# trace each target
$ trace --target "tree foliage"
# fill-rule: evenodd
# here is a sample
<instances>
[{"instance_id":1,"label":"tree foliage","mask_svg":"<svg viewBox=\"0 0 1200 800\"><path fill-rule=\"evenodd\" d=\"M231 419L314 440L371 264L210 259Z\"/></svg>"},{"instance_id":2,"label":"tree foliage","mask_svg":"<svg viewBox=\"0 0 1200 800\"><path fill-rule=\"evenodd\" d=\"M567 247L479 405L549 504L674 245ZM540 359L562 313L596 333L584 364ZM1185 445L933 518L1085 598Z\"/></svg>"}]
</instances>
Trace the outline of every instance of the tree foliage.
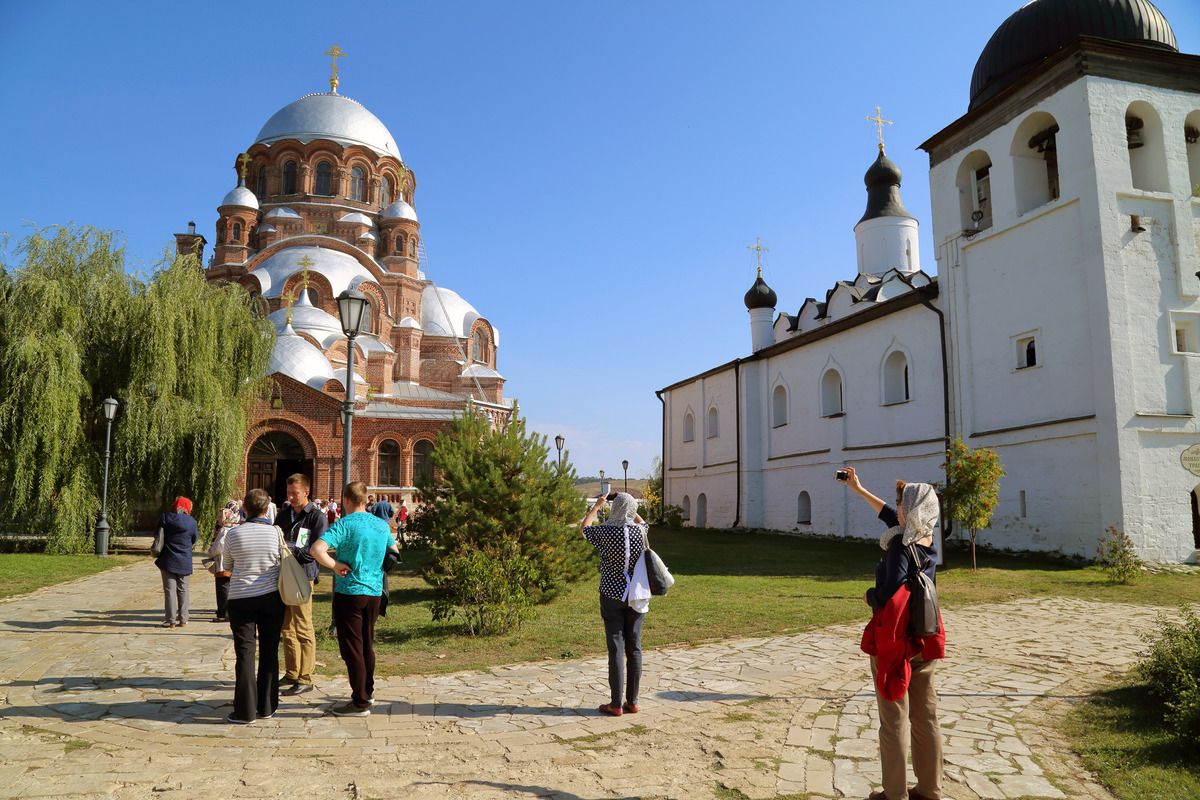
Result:
<instances>
[{"instance_id":1,"label":"tree foliage","mask_svg":"<svg viewBox=\"0 0 1200 800\"><path fill-rule=\"evenodd\" d=\"M230 492L243 454L247 414L251 401L262 391L263 377L273 342L272 326L252 315L248 295L238 286L208 286L197 258L189 256L166 262L147 284L126 273L124 253L113 234L91 228L59 228L30 234L14 251L18 264L4 263L0 283L0 522L18 522L48 535L51 552L86 552L91 546L92 527L99 509L105 428L100 402L111 395L121 403L113 428L108 514L115 530L127 526L134 503L157 504L177 493L192 497L203 530L210 529L216 509Z\"/></svg>"},{"instance_id":2,"label":"tree foliage","mask_svg":"<svg viewBox=\"0 0 1200 800\"><path fill-rule=\"evenodd\" d=\"M526 433L526 422L515 408L509 422L496 426L476 408L471 407L438 437L432 454L433 478L418 481L418 530L429 540L433 556L425 576L437 587L441 601L463 599L452 596L461 583L446 578L469 565L472 572L519 576L531 600L546 601L564 586L587 573L591 551L574 527L579 515L579 498L573 487L574 469L567 464L561 470L550 456L545 436ZM500 554L519 554L520 569L510 569L513 563L494 565L462 560L473 552L499 559ZM516 563L509 555L500 560Z\"/></svg>"},{"instance_id":3,"label":"tree foliage","mask_svg":"<svg viewBox=\"0 0 1200 800\"><path fill-rule=\"evenodd\" d=\"M947 486L944 492L943 501L947 516L961 523L968 531L971 540L972 566L976 568L976 542L979 529L990 526L992 516L999 500L999 483L1005 473L998 454L989 448L970 449L961 439L956 438L947 449L946 462L942 465L947 479Z\"/></svg>"}]
</instances>

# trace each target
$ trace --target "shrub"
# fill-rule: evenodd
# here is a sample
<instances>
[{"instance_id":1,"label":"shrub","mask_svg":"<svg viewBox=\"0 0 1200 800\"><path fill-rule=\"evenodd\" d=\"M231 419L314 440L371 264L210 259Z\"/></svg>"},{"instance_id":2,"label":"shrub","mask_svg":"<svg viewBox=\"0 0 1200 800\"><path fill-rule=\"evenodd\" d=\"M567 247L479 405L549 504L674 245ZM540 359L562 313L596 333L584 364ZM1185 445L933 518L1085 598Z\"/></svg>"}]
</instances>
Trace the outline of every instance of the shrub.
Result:
<instances>
[{"instance_id":1,"label":"shrub","mask_svg":"<svg viewBox=\"0 0 1200 800\"><path fill-rule=\"evenodd\" d=\"M1160 617L1157 631L1148 638L1149 648L1146 656L1138 667L1138 672L1147 683L1152 694L1163 703L1166 710L1165 720L1178 736L1195 743L1200 735L1200 619L1193 610L1185 607L1182 611L1182 620L1179 624L1171 623L1166 617Z\"/></svg>"},{"instance_id":2,"label":"shrub","mask_svg":"<svg viewBox=\"0 0 1200 800\"><path fill-rule=\"evenodd\" d=\"M1005 474L997 452L987 448L972 450L960 439L955 439L946 450L946 462L942 465L946 475L946 490L942 498L947 516L958 521L970 532L972 567L976 568L976 542L979 530L990 526L992 515L999 501L998 493L1000 480Z\"/></svg>"},{"instance_id":3,"label":"shrub","mask_svg":"<svg viewBox=\"0 0 1200 800\"><path fill-rule=\"evenodd\" d=\"M438 571L428 578L439 591L439 596L430 604L433 620L461 618L464 632L472 636L500 634L515 628L530 614L532 599L527 590L536 574L533 563L520 553L518 542L510 539L481 549L465 548L443 557Z\"/></svg>"},{"instance_id":4,"label":"shrub","mask_svg":"<svg viewBox=\"0 0 1200 800\"><path fill-rule=\"evenodd\" d=\"M1111 582L1117 584L1130 584L1142 570L1142 561L1137 555L1133 542L1128 535L1114 526L1108 526L1106 537L1100 540L1098 550L1097 563L1105 569Z\"/></svg>"}]
</instances>

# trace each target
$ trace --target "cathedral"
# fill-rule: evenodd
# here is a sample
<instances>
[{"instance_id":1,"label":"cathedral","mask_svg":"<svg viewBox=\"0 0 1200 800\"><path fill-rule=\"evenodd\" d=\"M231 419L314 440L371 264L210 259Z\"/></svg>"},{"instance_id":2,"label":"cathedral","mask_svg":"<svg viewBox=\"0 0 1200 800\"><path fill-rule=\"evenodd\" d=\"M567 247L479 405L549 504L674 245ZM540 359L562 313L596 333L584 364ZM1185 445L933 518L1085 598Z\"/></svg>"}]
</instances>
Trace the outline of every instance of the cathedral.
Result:
<instances>
[{"instance_id":1,"label":"cathedral","mask_svg":"<svg viewBox=\"0 0 1200 800\"><path fill-rule=\"evenodd\" d=\"M356 401L352 427L352 475L375 491L410 500L418 476L429 473L436 435L470 404L496 421L508 418L512 404L503 397L504 377L496 370L500 331L459 294L437 285L424 273L424 251L415 200L416 180L387 127L359 102L338 93L337 46L329 92L309 94L281 108L265 122L251 146L235 160L240 181L219 203L214 252L205 270L208 281L243 285L278 334L269 365L270 393L251 413L241 486L266 489L278 502L285 494L285 478L298 471L311 477L313 497L340 497L343 429L342 410L348 380L354 382ZM360 334L354 339L353 368L347 375L347 341L339 321L336 297L348 288L364 293L368 301ZM202 257L205 241L191 222L187 233L176 234L177 251Z\"/></svg>"},{"instance_id":2,"label":"cathedral","mask_svg":"<svg viewBox=\"0 0 1200 800\"><path fill-rule=\"evenodd\" d=\"M754 528L875 538L880 528L867 506L833 478L838 466L854 465L866 486L887 500L894 480L942 482L945 442L952 437L997 451L1007 472L991 527L980 539L993 547L1092 556L1109 526L1127 533L1145 560L1194 561L1200 549L1200 204L1200 56L1181 53L1169 22L1149 0L1034 0L1013 13L996 31L976 61L966 113L927 140L936 270L923 271L917 248L917 220L901 202L901 172L881 146L866 175L867 210L854 227L858 273L785 312L761 273L743 299L749 314L751 353L662 388L665 495L693 526Z\"/></svg>"}]
</instances>

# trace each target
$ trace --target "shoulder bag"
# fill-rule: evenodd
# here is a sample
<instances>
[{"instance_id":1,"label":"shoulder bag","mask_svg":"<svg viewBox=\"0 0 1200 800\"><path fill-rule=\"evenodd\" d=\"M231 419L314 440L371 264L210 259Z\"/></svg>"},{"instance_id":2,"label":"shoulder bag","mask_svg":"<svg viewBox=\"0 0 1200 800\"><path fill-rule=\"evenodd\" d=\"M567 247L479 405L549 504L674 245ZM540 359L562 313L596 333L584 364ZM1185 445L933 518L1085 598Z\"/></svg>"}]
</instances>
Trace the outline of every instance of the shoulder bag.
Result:
<instances>
[{"instance_id":1,"label":"shoulder bag","mask_svg":"<svg viewBox=\"0 0 1200 800\"><path fill-rule=\"evenodd\" d=\"M674 585L675 580L658 554L650 548L648 541L648 526L644 531L644 538L645 546L644 559L652 596L659 596L666 595L670 587Z\"/></svg>"},{"instance_id":2,"label":"shoulder bag","mask_svg":"<svg viewBox=\"0 0 1200 800\"><path fill-rule=\"evenodd\" d=\"M281 597L285 605L294 606L303 605L311 598L312 590L312 584L305 571L304 567L295 558L285 540L282 529L278 526L274 526L278 536L280 558L278 588Z\"/></svg>"},{"instance_id":3,"label":"shoulder bag","mask_svg":"<svg viewBox=\"0 0 1200 800\"><path fill-rule=\"evenodd\" d=\"M911 636L919 638L938 634L940 629L940 619L936 586L924 571L928 560L919 552L914 544L910 544L908 548L910 557L910 569L907 582L910 593L909 602L909 632Z\"/></svg>"},{"instance_id":4,"label":"shoulder bag","mask_svg":"<svg viewBox=\"0 0 1200 800\"><path fill-rule=\"evenodd\" d=\"M165 545L165 533L164 528L160 526L155 539L150 548L152 556L158 557L162 552Z\"/></svg>"}]
</instances>

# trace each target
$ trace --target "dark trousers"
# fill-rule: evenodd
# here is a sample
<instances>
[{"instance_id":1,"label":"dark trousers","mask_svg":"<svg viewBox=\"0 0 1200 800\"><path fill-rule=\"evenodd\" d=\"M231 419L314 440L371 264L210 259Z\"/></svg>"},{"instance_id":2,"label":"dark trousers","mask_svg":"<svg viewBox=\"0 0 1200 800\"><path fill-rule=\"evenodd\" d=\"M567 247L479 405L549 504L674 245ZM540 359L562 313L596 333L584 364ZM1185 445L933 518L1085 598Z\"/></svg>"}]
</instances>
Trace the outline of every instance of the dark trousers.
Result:
<instances>
[{"instance_id":1,"label":"dark trousers","mask_svg":"<svg viewBox=\"0 0 1200 800\"><path fill-rule=\"evenodd\" d=\"M353 703L360 708L368 706L374 691L375 654L373 644L375 623L379 613L380 597L374 596L341 594L335 592L332 599L333 615L336 625L340 652L347 668Z\"/></svg>"},{"instance_id":2,"label":"dark trousers","mask_svg":"<svg viewBox=\"0 0 1200 800\"><path fill-rule=\"evenodd\" d=\"M278 591L267 594L245 598L228 599L227 608L236 654L234 713L238 719L250 721L273 714L277 708L279 698L278 653L285 608ZM257 674L255 668L255 654L256 636L258 647Z\"/></svg>"},{"instance_id":3,"label":"dark trousers","mask_svg":"<svg viewBox=\"0 0 1200 800\"><path fill-rule=\"evenodd\" d=\"M219 575L215 577L215 585L216 607L215 616L219 618L227 618L228 588L230 580L230 576L221 576Z\"/></svg>"},{"instance_id":4,"label":"dark trousers","mask_svg":"<svg viewBox=\"0 0 1200 800\"><path fill-rule=\"evenodd\" d=\"M608 657L608 677L612 705L621 705L621 689L625 688L625 698L630 703L636 703L638 699L642 666L641 632L644 616L628 606L625 602L601 596L600 601L601 616L604 623Z\"/></svg>"}]
</instances>

